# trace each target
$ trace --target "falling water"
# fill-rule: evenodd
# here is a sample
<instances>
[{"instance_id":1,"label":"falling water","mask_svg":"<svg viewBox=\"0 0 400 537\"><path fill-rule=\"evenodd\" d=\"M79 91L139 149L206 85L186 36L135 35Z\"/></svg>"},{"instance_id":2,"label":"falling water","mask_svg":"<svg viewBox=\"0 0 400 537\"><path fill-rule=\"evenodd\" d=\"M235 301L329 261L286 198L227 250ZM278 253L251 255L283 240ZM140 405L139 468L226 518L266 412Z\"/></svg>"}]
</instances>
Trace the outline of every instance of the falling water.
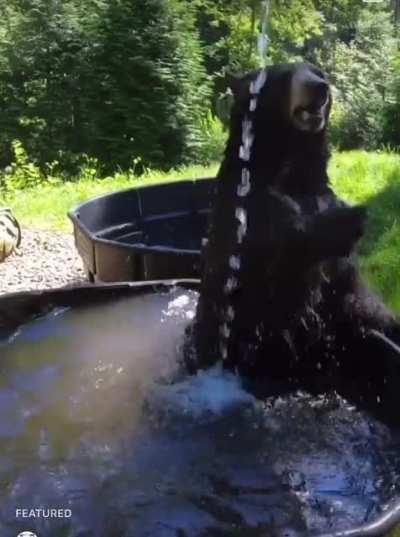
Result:
<instances>
[{"instance_id":1,"label":"falling water","mask_svg":"<svg viewBox=\"0 0 400 537\"><path fill-rule=\"evenodd\" d=\"M239 151L239 157L242 163L241 178L240 182L237 188L237 206L235 212L235 218L238 222L237 229L237 245L239 253L230 257L229 262L230 271L224 289L225 294L229 296L239 287L239 273L241 266L241 247L247 235L248 225L247 212L244 206L244 201L251 191L251 173L250 166L254 137L253 121L252 117L257 109L259 95L267 80L267 75L266 71L263 67L268 47L269 40L267 33L267 26L269 11L269 0L262 1L261 33L258 36L258 51L262 67L257 77L250 85L250 96L249 109L242 123L242 142ZM230 325L233 321L235 317L235 312L232 305L228 304L226 311L224 313L224 320L220 328L220 350L222 358L225 360L228 355L228 344L231 333L231 329Z\"/></svg>"}]
</instances>

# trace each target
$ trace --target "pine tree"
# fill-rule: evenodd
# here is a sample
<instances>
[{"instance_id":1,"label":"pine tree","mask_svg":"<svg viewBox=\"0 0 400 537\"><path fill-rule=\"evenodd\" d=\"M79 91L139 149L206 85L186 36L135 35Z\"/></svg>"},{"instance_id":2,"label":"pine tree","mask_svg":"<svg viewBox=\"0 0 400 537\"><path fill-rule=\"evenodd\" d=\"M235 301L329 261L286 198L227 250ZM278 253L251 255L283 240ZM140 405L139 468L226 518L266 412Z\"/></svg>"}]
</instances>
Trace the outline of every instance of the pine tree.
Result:
<instances>
[{"instance_id":1,"label":"pine tree","mask_svg":"<svg viewBox=\"0 0 400 537\"><path fill-rule=\"evenodd\" d=\"M41 164L54 160L72 161L81 154L94 156L107 167L128 167L136 157L148 166L170 167L196 158L196 149L200 141L199 125L208 108L209 88L202 62L202 52L196 31L193 10L178 0L61 0L12 0L0 25L0 106L5 112L0 140L4 165L9 157L9 148L13 139L20 139L30 155Z\"/></svg>"},{"instance_id":2,"label":"pine tree","mask_svg":"<svg viewBox=\"0 0 400 537\"><path fill-rule=\"evenodd\" d=\"M98 84L92 86L94 93L91 100L93 108L97 135L93 151L104 160L109 155L118 154L120 163L128 165L133 157L140 157L145 164L166 167L178 164L195 157L200 120L207 109L209 95L199 42L194 27L194 19L190 9L183 9L182 4L173 0L110 0L98 32L101 44L94 60Z\"/></svg>"}]
</instances>

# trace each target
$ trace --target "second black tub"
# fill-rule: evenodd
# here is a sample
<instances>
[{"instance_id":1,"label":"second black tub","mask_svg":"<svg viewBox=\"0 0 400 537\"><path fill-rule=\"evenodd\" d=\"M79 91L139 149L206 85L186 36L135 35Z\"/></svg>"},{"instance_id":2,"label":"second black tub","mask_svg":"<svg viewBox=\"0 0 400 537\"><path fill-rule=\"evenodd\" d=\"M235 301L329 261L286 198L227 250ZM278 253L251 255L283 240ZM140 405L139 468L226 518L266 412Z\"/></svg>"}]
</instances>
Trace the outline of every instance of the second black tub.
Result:
<instances>
[{"instance_id":1,"label":"second black tub","mask_svg":"<svg viewBox=\"0 0 400 537\"><path fill-rule=\"evenodd\" d=\"M102 196L83 203L71 211L69 215L73 223L76 246L83 260L89 279L103 282L138 281L158 279L200 277L200 253L203 239L207 236L207 229L209 213L216 181L212 177L194 181L190 180L129 189Z\"/></svg>"}]
</instances>

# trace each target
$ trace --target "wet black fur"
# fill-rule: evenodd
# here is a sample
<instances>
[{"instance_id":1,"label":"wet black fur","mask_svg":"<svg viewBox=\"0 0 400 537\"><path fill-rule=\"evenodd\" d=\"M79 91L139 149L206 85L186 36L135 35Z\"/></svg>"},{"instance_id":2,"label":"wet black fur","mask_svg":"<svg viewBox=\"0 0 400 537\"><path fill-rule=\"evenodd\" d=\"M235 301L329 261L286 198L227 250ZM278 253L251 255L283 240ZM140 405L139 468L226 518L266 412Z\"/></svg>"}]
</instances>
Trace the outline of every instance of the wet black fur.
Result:
<instances>
[{"instance_id":1,"label":"wet black fur","mask_svg":"<svg viewBox=\"0 0 400 537\"><path fill-rule=\"evenodd\" d=\"M353 398L375 404L377 394L383 393L386 360L393 358L379 342L369 335L369 328L377 329L398 340L399 330L393 316L382 303L363 283L352 255L355 244L362 234L365 217L364 208L348 208L331 190L327 173L329 154L325 130L316 134L298 131L292 126L288 116L290 78L296 70L310 67L296 64L273 67L269 70L267 83L261 93L259 106L254 116L255 140L251 162L252 190L242 205L248 210L248 233L242 247L242 266L239 274L240 288L227 298L222 289L231 271L228 266L229 257L237 251L235 210L238 204L236 189L240 181L242 163L238 158L244 114L248 109L249 95L237 96L232 113L229 139L218 177L218 190L214 204L208 245L204 253L204 270L201 292L193 334L196 352L193 368L206 367L220 359L219 332L228 300L234 307L236 314L228 347L229 357L225 365L250 378L283 380L293 387L302 387L315 391L334 388ZM256 326L261 336L256 336Z\"/></svg>"}]
</instances>

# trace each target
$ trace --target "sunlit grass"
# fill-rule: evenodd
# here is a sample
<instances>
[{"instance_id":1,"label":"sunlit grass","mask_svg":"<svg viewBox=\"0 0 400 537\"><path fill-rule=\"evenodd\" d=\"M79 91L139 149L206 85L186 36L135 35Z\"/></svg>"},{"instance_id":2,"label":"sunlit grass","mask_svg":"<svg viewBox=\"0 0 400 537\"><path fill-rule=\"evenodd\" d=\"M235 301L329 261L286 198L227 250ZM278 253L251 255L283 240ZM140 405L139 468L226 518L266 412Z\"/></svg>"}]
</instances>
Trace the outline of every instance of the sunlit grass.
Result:
<instances>
[{"instance_id":1,"label":"sunlit grass","mask_svg":"<svg viewBox=\"0 0 400 537\"><path fill-rule=\"evenodd\" d=\"M184 167L170 172L150 171L140 176L119 173L112 177L101 179L79 179L73 182L66 182L55 185L45 185L29 189L13 192L6 195L0 193L0 206L5 205L10 207L23 226L29 226L41 229L68 231L72 229L67 214L69 210L81 202L97 196L118 190L148 185L163 182L168 182L214 176L217 170L217 165L208 167L196 166Z\"/></svg>"},{"instance_id":2,"label":"sunlit grass","mask_svg":"<svg viewBox=\"0 0 400 537\"><path fill-rule=\"evenodd\" d=\"M392 153L370 153L358 151L336 154L331 163L330 169L333 187L339 196L352 203L359 203L367 206L369 218L366 235L360 245L359 250L361 257L360 263L364 274L370 283L384 298L387 303L396 310L400 312L400 155Z\"/></svg>"},{"instance_id":3,"label":"sunlit grass","mask_svg":"<svg viewBox=\"0 0 400 537\"><path fill-rule=\"evenodd\" d=\"M368 208L369 218L366 236L360 244L361 264L362 271L372 286L381 293L388 304L400 313L400 154L382 152L371 153L360 151L335 153L330 164L330 174L333 188L339 196L351 203L365 204ZM9 205L23 225L39 228L61 230L71 230L71 225L66 215L71 208L83 201L96 196L121 189L141 186L164 182L215 176L218 165L207 167L195 166L182 168L167 173L156 171L150 171L139 177L132 174L117 174L113 177L100 180L95 178L78 179L74 182L43 186L33 189L14 192L0 199L0 205Z\"/></svg>"}]
</instances>

